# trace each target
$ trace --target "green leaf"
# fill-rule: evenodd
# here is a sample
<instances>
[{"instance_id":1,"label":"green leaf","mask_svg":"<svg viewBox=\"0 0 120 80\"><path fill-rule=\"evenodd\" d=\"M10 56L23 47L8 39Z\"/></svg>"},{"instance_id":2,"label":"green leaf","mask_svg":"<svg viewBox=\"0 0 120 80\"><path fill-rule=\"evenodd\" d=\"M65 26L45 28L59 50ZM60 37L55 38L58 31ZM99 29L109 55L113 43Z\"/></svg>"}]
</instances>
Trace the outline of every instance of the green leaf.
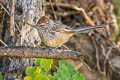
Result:
<instances>
[{"instance_id":1,"label":"green leaf","mask_svg":"<svg viewBox=\"0 0 120 80\"><path fill-rule=\"evenodd\" d=\"M66 62L63 60L60 61L59 72L62 72L67 73L68 71L68 66L67 62Z\"/></svg>"},{"instance_id":2,"label":"green leaf","mask_svg":"<svg viewBox=\"0 0 120 80\"><path fill-rule=\"evenodd\" d=\"M62 60L61 60L59 65L61 66L66 65L67 66L68 65L66 61Z\"/></svg>"},{"instance_id":3,"label":"green leaf","mask_svg":"<svg viewBox=\"0 0 120 80\"><path fill-rule=\"evenodd\" d=\"M36 69L35 68L30 66L31 67L27 67L26 72L26 74L29 76L33 76L31 77L35 76L32 74L34 73Z\"/></svg>"},{"instance_id":4,"label":"green leaf","mask_svg":"<svg viewBox=\"0 0 120 80\"><path fill-rule=\"evenodd\" d=\"M62 60L61 59L59 68L57 68L57 72L55 74L54 72L55 80L59 80L57 79L62 80L72 80L71 77L72 79L71 74L69 70L69 66L66 61Z\"/></svg>"},{"instance_id":5,"label":"green leaf","mask_svg":"<svg viewBox=\"0 0 120 80\"><path fill-rule=\"evenodd\" d=\"M55 76L49 75L48 76L48 80L55 80L54 77Z\"/></svg>"},{"instance_id":6,"label":"green leaf","mask_svg":"<svg viewBox=\"0 0 120 80\"><path fill-rule=\"evenodd\" d=\"M41 69L40 67L35 68L33 67L27 67L26 72L27 75L33 77L38 74L40 73Z\"/></svg>"},{"instance_id":7,"label":"green leaf","mask_svg":"<svg viewBox=\"0 0 120 80\"><path fill-rule=\"evenodd\" d=\"M33 80L31 76L26 76L25 78L24 76L24 80Z\"/></svg>"},{"instance_id":8,"label":"green leaf","mask_svg":"<svg viewBox=\"0 0 120 80\"><path fill-rule=\"evenodd\" d=\"M0 73L0 80L3 80L3 76L1 72Z\"/></svg>"},{"instance_id":9,"label":"green leaf","mask_svg":"<svg viewBox=\"0 0 120 80\"><path fill-rule=\"evenodd\" d=\"M37 74L34 79L35 80L48 80L47 76L41 74Z\"/></svg>"},{"instance_id":10,"label":"green leaf","mask_svg":"<svg viewBox=\"0 0 120 80\"><path fill-rule=\"evenodd\" d=\"M51 59L41 59L40 64L41 67L46 73L50 70L53 63L53 60Z\"/></svg>"},{"instance_id":11,"label":"green leaf","mask_svg":"<svg viewBox=\"0 0 120 80\"><path fill-rule=\"evenodd\" d=\"M61 60L59 65L59 69L57 66L57 72L54 73L55 80L85 80L84 76L77 73L77 72L72 65L67 63L66 61L62 60Z\"/></svg>"},{"instance_id":12,"label":"green leaf","mask_svg":"<svg viewBox=\"0 0 120 80\"><path fill-rule=\"evenodd\" d=\"M41 68L39 67L37 67L33 73L33 75L39 74L41 72Z\"/></svg>"},{"instance_id":13,"label":"green leaf","mask_svg":"<svg viewBox=\"0 0 120 80\"><path fill-rule=\"evenodd\" d=\"M77 73L77 72L71 64L69 64L68 68L69 66L69 72L72 76L73 75L76 73Z\"/></svg>"},{"instance_id":14,"label":"green leaf","mask_svg":"<svg viewBox=\"0 0 120 80\"><path fill-rule=\"evenodd\" d=\"M35 58L34 64L37 66L40 66L40 63L41 59L39 58Z\"/></svg>"},{"instance_id":15,"label":"green leaf","mask_svg":"<svg viewBox=\"0 0 120 80\"><path fill-rule=\"evenodd\" d=\"M85 80L85 77L81 74L74 74L72 77L73 80Z\"/></svg>"},{"instance_id":16,"label":"green leaf","mask_svg":"<svg viewBox=\"0 0 120 80\"><path fill-rule=\"evenodd\" d=\"M46 72L42 70L41 70L40 74L45 75L46 75Z\"/></svg>"},{"instance_id":17,"label":"green leaf","mask_svg":"<svg viewBox=\"0 0 120 80\"><path fill-rule=\"evenodd\" d=\"M57 80L61 77L59 72L54 72L54 74L55 80Z\"/></svg>"}]
</instances>

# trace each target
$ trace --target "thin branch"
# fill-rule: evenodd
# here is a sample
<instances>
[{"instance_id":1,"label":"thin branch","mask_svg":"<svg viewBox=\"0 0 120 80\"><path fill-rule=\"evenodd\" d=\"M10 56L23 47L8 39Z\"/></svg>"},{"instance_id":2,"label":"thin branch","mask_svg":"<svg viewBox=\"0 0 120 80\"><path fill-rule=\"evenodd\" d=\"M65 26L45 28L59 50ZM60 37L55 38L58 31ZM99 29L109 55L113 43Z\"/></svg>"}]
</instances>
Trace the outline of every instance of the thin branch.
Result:
<instances>
[{"instance_id":1,"label":"thin branch","mask_svg":"<svg viewBox=\"0 0 120 80\"><path fill-rule=\"evenodd\" d=\"M7 9L3 6L4 5L0 3L1 8L3 8L6 13L10 16L10 14Z\"/></svg>"},{"instance_id":2,"label":"thin branch","mask_svg":"<svg viewBox=\"0 0 120 80\"><path fill-rule=\"evenodd\" d=\"M99 61L99 57L98 48L95 40L91 35L91 39L92 39L95 50L95 55L96 59L97 69L99 72L101 70Z\"/></svg>"},{"instance_id":3,"label":"thin branch","mask_svg":"<svg viewBox=\"0 0 120 80\"><path fill-rule=\"evenodd\" d=\"M10 36L13 36L14 34L14 29L13 31L14 23L14 13L15 7L14 0L11 0L11 8L10 21Z\"/></svg>"},{"instance_id":4,"label":"thin branch","mask_svg":"<svg viewBox=\"0 0 120 80\"><path fill-rule=\"evenodd\" d=\"M0 42L6 47L7 47L9 46L0 39Z\"/></svg>"},{"instance_id":5,"label":"thin branch","mask_svg":"<svg viewBox=\"0 0 120 80\"><path fill-rule=\"evenodd\" d=\"M54 9L53 4L51 0L49 0L50 4L51 7L54 15L55 21L57 21L57 18L56 13Z\"/></svg>"},{"instance_id":6,"label":"thin branch","mask_svg":"<svg viewBox=\"0 0 120 80\"><path fill-rule=\"evenodd\" d=\"M55 4L57 3L52 3L52 5L55 5L67 8L69 8L73 9L77 11L81 11L83 14L85 18L87 23L93 26L95 25L91 19L87 16L87 14L83 8L80 8L75 5L73 5L65 3L66 4L62 3L59 3ZM47 6L51 5L49 4L51 3L46 3Z\"/></svg>"},{"instance_id":7,"label":"thin branch","mask_svg":"<svg viewBox=\"0 0 120 80\"><path fill-rule=\"evenodd\" d=\"M84 66L83 63L79 63L75 68L75 70L79 70L80 68Z\"/></svg>"},{"instance_id":8,"label":"thin branch","mask_svg":"<svg viewBox=\"0 0 120 80\"><path fill-rule=\"evenodd\" d=\"M19 47L14 47L10 48L6 47L7 48L0 48L0 57L10 57L25 58L44 58L59 59L76 59L74 60L86 59L91 60L91 57L84 53L83 53L76 51L68 50L56 49L58 50L53 49L39 48L33 48Z\"/></svg>"},{"instance_id":9,"label":"thin branch","mask_svg":"<svg viewBox=\"0 0 120 80\"><path fill-rule=\"evenodd\" d=\"M0 3L0 5L9 16L10 16L10 12ZM16 27L17 27L18 31L20 32L19 26L18 26L16 22L14 22Z\"/></svg>"},{"instance_id":10,"label":"thin branch","mask_svg":"<svg viewBox=\"0 0 120 80\"><path fill-rule=\"evenodd\" d=\"M71 15L80 14L80 12L72 11L66 11L62 12L56 12L56 15L59 16L63 16L63 17ZM52 10L49 10L50 13L52 13Z\"/></svg>"}]
</instances>

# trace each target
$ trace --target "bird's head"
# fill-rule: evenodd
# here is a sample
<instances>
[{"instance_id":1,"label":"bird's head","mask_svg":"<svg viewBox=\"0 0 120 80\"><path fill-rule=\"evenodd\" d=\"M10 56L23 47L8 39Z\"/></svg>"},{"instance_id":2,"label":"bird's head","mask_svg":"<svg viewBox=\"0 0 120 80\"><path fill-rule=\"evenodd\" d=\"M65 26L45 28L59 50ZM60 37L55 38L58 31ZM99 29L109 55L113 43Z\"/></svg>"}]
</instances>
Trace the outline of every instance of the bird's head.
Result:
<instances>
[{"instance_id":1,"label":"bird's head","mask_svg":"<svg viewBox=\"0 0 120 80\"><path fill-rule=\"evenodd\" d=\"M43 16L38 20L37 24L47 23L51 21L50 20L49 16Z\"/></svg>"}]
</instances>

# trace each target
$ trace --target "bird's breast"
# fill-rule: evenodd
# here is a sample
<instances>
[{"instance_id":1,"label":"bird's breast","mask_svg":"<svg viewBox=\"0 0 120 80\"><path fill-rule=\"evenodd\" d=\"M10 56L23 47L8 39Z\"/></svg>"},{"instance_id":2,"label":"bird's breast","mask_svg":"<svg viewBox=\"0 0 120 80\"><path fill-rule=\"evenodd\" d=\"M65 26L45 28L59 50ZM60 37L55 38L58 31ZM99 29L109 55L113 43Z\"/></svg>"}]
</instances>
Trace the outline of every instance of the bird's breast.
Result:
<instances>
[{"instance_id":1,"label":"bird's breast","mask_svg":"<svg viewBox=\"0 0 120 80\"><path fill-rule=\"evenodd\" d=\"M53 32L47 36L45 37L48 39L43 40L43 42L46 46L53 47L59 47L63 45L63 44L67 42L72 35L73 34L69 34L58 32ZM45 35L44 34L44 36L45 36Z\"/></svg>"}]
</instances>

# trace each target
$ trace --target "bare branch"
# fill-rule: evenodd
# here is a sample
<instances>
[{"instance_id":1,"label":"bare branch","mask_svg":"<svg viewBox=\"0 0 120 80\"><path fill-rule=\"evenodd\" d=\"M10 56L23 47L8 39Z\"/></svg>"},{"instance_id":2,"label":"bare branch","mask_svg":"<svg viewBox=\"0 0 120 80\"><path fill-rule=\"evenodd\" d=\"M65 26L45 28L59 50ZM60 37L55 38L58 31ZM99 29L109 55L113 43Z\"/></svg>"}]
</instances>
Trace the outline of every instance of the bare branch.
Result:
<instances>
[{"instance_id":1,"label":"bare branch","mask_svg":"<svg viewBox=\"0 0 120 80\"><path fill-rule=\"evenodd\" d=\"M56 12L55 11L51 0L49 0L50 4L51 7L54 15L55 21L57 21L57 20Z\"/></svg>"},{"instance_id":2,"label":"bare branch","mask_svg":"<svg viewBox=\"0 0 120 80\"><path fill-rule=\"evenodd\" d=\"M84 59L90 60L91 59L90 56L87 55L87 54L76 51L68 50L56 49L58 50L53 49L39 48L33 48L19 47L14 47L10 48L6 47L7 48L0 48L0 57L10 57L25 58L44 58L59 59L73 59L77 60Z\"/></svg>"},{"instance_id":3,"label":"bare branch","mask_svg":"<svg viewBox=\"0 0 120 80\"><path fill-rule=\"evenodd\" d=\"M62 3L56 3L58 4L54 3L51 5L55 5L67 8L69 8L73 9L77 11L81 11L83 14L88 24L92 25L93 27L95 25L91 19L89 17L83 8L80 8L75 5L73 5L65 3L66 4ZM49 6L50 4L51 3L46 3L46 6Z\"/></svg>"},{"instance_id":4,"label":"bare branch","mask_svg":"<svg viewBox=\"0 0 120 80\"><path fill-rule=\"evenodd\" d=\"M14 13L15 7L14 0L11 0L11 8L10 21L10 35L13 36L14 34L13 28L14 26Z\"/></svg>"}]
</instances>

